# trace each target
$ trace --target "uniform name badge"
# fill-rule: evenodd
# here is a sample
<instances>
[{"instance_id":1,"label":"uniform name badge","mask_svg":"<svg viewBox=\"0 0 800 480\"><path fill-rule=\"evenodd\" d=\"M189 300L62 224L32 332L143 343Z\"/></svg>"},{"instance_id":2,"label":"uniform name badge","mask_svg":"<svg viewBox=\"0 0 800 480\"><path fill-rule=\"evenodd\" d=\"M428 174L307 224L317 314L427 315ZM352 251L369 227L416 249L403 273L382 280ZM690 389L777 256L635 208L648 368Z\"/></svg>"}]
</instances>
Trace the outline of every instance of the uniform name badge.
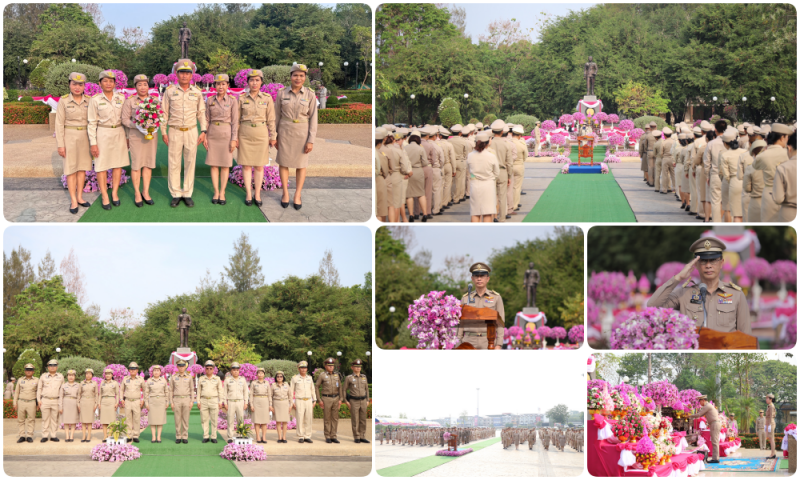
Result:
<instances>
[{"instance_id":1,"label":"uniform name badge","mask_svg":"<svg viewBox=\"0 0 800 480\"><path fill-rule=\"evenodd\" d=\"M700 295L692 295L691 298L690 303L695 304L701 304Z\"/></svg>"}]
</instances>

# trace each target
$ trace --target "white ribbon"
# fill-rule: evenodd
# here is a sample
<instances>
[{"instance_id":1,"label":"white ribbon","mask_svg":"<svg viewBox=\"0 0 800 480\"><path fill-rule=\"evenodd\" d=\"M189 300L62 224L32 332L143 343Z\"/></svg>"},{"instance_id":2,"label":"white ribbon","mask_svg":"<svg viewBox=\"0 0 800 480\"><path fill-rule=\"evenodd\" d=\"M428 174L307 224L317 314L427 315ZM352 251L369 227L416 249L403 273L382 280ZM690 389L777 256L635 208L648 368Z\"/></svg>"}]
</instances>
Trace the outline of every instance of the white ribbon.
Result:
<instances>
[{"instance_id":1,"label":"white ribbon","mask_svg":"<svg viewBox=\"0 0 800 480\"><path fill-rule=\"evenodd\" d=\"M626 449L621 451L620 458L618 462L618 465L624 468L634 465L636 462L636 458L634 454L630 451Z\"/></svg>"}]
</instances>

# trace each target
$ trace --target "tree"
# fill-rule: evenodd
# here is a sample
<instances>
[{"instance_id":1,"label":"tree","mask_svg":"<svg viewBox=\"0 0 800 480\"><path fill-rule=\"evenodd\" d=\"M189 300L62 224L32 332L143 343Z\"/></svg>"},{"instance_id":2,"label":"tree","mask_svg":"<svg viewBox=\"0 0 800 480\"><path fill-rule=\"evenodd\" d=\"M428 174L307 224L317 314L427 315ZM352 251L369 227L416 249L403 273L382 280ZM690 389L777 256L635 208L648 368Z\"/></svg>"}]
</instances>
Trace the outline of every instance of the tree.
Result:
<instances>
[{"instance_id":1,"label":"tree","mask_svg":"<svg viewBox=\"0 0 800 480\"><path fill-rule=\"evenodd\" d=\"M31 261L31 256L30 251L21 246L11 251L10 255L3 254L4 279L3 286L4 322L5 326L5 316L10 308L13 308L16 303L16 296L24 290L35 278Z\"/></svg>"},{"instance_id":2,"label":"tree","mask_svg":"<svg viewBox=\"0 0 800 480\"><path fill-rule=\"evenodd\" d=\"M258 252L249 242L249 237L246 233L242 232L239 238L234 244L234 252L229 257L229 266L224 267L225 273L236 291L242 292L256 288L263 284L264 278L261 272L260 259Z\"/></svg>"},{"instance_id":3,"label":"tree","mask_svg":"<svg viewBox=\"0 0 800 480\"><path fill-rule=\"evenodd\" d=\"M444 268L438 272L445 279L450 279L453 283L458 285L465 284L470 280L471 276L469 269L472 263L472 260L469 254L465 254L461 255L447 255L444 260Z\"/></svg>"},{"instance_id":4,"label":"tree","mask_svg":"<svg viewBox=\"0 0 800 480\"><path fill-rule=\"evenodd\" d=\"M364 66L364 76L361 82L361 88L364 88L366 82L372 70L372 45L373 41L372 34L372 30L371 26L359 26L353 26L353 31L354 41L357 48L358 55Z\"/></svg>"},{"instance_id":5,"label":"tree","mask_svg":"<svg viewBox=\"0 0 800 480\"><path fill-rule=\"evenodd\" d=\"M209 359L213 360L218 368L227 370L233 362L257 364L261 361L261 356L255 353L253 345L230 336L225 336L211 344L213 348L206 348L205 350Z\"/></svg>"},{"instance_id":6,"label":"tree","mask_svg":"<svg viewBox=\"0 0 800 480\"><path fill-rule=\"evenodd\" d=\"M326 249L325 253L320 261L318 275L322 278L326 285L339 287L340 285L339 274L337 269L333 260L332 249Z\"/></svg>"},{"instance_id":7,"label":"tree","mask_svg":"<svg viewBox=\"0 0 800 480\"><path fill-rule=\"evenodd\" d=\"M568 407L564 404L559 404L549 409L546 413L547 417L550 419L551 423L558 423L565 424L569 416L569 411Z\"/></svg>"},{"instance_id":8,"label":"tree","mask_svg":"<svg viewBox=\"0 0 800 480\"><path fill-rule=\"evenodd\" d=\"M122 36L120 40L126 44L130 46L135 50L138 50L138 48L144 46L147 41L147 36L141 27L124 27L123 30Z\"/></svg>"},{"instance_id":9,"label":"tree","mask_svg":"<svg viewBox=\"0 0 800 480\"><path fill-rule=\"evenodd\" d=\"M450 21L456 28L459 34L467 39L469 37L465 35L466 27L466 8L460 7L456 4L452 4L452 6L448 8L450 15Z\"/></svg>"},{"instance_id":10,"label":"tree","mask_svg":"<svg viewBox=\"0 0 800 480\"><path fill-rule=\"evenodd\" d=\"M82 10L86 13L90 15L95 25L102 25L105 21L104 17L102 13L102 4L96 3L83 3L79 4Z\"/></svg>"},{"instance_id":11,"label":"tree","mask_svg":"<svg viewBox=\"0 0 800 480\"><path fill-rule=\"evenodd\" d=\"M218 48L215 53L212 53L204 64L206 71L216 73L226 73L232 77L241 70L247 68L245 61L237 55L226 48Z\"/></svg>"},{"instance_id":12,"label":"tree","mask_svg":"<svg viewBox=\"0 0 800 480\"><path fill-rule=\"evenodd\" d=\"M619 111L633 117L645 115L655 115L666 113L669 109L667 100L661 97L661 92L657 89L653 89L646 85L638 82L629 81L618 90L614 92L615 102L617 103Z\"/></svg>"},{"instance_id":13,"label":"tree","mask_svg":"<svg viewBox=\"0 0 800 480\"><path fill-rule=\"evenodd\" d=\"M66 291L74 295L78 304L81 305L86 301L86 289L84 275L80 267L79 261L73 246L70 250L69 254L64 258L60 264L60 274Z\"/></svg>"},{"instance_id":14,"label":"tree","mask_svg":"<svg viewBox=\"0 0 800 480\"><path fill-rule=\"evenodd\" d=\"M37 267L36 281L48 280L53 277L56 273L56 266L54 260L51 255L49 249L48 249L45 256L41 260Z\"/></svg>"}]
</instances>

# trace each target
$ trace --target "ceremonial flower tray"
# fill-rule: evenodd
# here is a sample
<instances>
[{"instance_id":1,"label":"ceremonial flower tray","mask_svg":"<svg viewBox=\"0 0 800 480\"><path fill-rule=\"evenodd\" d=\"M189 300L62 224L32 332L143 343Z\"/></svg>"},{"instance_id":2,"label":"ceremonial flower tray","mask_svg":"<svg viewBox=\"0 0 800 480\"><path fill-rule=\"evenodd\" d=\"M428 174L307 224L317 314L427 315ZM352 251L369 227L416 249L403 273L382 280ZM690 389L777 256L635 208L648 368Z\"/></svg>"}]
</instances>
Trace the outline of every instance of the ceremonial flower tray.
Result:
<instances>
[{"instance_id":1,"label":"ceremonial flower tray","mask_svg":"<svg viewBox=\"0 0 800 480\"><path fill-rule=\"evenodd\" d=\"M106 444L111 445L126 445L127 443L127 437L120 437L116 440L112 437L110 437L106 439Z\"/></svg>"},{"instance_id":2,"label":"ceremonial flower tray","mask_svg":"<svg viewBox=\"0 0 800 480\"><path fill-rule=\"evenodd\" d=\"M141 453L137 447L133 445L112 445L104 443L101 443L92 448L91 453L91 459L101 462L120 462L137 459L141 457Z\"/></svg>"},{"instance_id":3,"label":"ceremonial flower tray","mask_svg":"<svg viewBox=\"0 0 800 480\"><path fill-rule=\"evenodd\" d=\"M440 450L436 452L435 456L442 456L459 457L467 454L473 452L473 449L469 448L457 450L456 451Z\"/></svg>"},{"instance_id":4,"label":"ceremonial flower tray","mask_svg":"<svg viewBox=\"0 0 800 480\"><path fill-rule=\"evenodd\" d=\"M235 437L233 443L233 444L238 445L252 445L253 443L253 439L248 437L246 438Z\"/></svg>"},{"instance_id":5,"label":"ceremonial flower tray","mask_svg":"<svg viewBox=\"0 0 800 480\"><path fill-rule=\"evenodd\" d=\"M263 461L267 459L266 453L262 447L258 445L243 445L232 443L226 445L220 455L223 458L229 460L250 462L255 461Z\"/></svg>"}]
</instances>

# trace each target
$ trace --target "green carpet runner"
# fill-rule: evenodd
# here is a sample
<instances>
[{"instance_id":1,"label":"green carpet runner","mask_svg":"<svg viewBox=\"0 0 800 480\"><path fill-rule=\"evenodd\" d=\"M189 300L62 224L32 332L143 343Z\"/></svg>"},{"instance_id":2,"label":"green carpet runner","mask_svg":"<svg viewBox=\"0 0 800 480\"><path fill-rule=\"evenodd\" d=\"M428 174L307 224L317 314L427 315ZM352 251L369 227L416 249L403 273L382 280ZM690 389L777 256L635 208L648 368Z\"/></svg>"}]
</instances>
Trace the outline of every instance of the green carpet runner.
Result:
<instances>
[{"instance_id":1,"label":"green carpet runner","mask_svg":"<svg viewBox=\"0 0 800 480\"><path fill-rule=\"evenodd\" d=\"M433 456L425 457L382 469L377 471L380 476L387 477L409 477L417 475L431 469L452 461L456 460L461 457L452 457L431 455ZM469 448L473 449L473 453L500 442L502 438L496 437L477 443L460 446L459 449L465 448ZM441 448L435 447L437 451Z\"/></svg>"},{"instance_id":2,"label":"green carpet runner","mask_svg":"<svg viewBox=\"0 0 800 480\"><path fill-rule=\"evenodd\" d=\"M635 222L636 218L623 192L615 180L613 173L605 174L559 174L554 178L530 212L526 216L522 222L593 222L597 223L608 222Z\"/></svg>"}]
</instances>

